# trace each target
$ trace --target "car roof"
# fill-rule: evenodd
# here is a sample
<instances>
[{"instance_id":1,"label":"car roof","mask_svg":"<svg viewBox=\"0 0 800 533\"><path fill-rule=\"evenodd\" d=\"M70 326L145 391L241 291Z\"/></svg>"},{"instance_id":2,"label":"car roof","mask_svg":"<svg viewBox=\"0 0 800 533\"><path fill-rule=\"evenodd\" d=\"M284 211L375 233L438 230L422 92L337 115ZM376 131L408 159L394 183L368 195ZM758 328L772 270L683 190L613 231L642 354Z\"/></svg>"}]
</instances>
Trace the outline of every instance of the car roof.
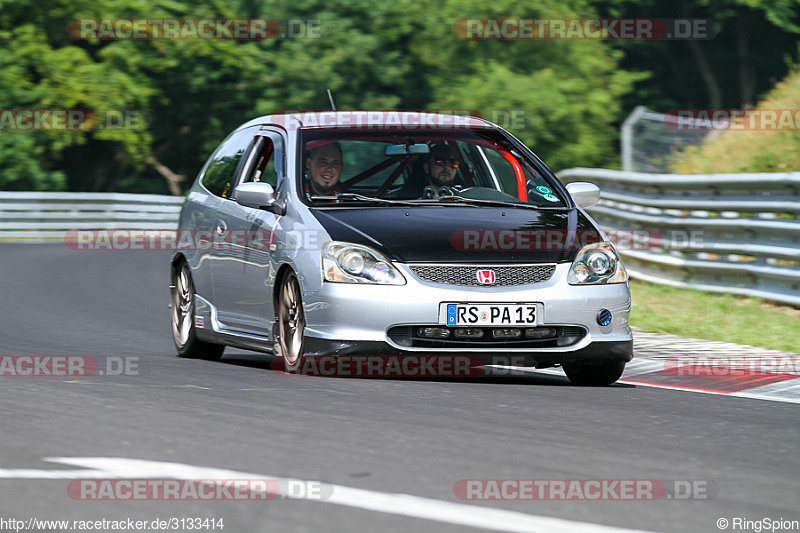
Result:
<instances>
[{"instance_id":1,"label":"car roof","mask_svg":"<svg viewBox=\"0 0 800 533\"><path fill-rule=\"evenodd\" d=\"M345 111L303 111L266 115L252 120L243 125L238 129L259 125L277 125L287 129L346 129L372 126L399 127L406 127L412 129L429 127L447 129L491 128L496 130L496 125L484 119L469 115L423 112L425 111L394 110L349 110Z\"/></svg>"}]
</instances>

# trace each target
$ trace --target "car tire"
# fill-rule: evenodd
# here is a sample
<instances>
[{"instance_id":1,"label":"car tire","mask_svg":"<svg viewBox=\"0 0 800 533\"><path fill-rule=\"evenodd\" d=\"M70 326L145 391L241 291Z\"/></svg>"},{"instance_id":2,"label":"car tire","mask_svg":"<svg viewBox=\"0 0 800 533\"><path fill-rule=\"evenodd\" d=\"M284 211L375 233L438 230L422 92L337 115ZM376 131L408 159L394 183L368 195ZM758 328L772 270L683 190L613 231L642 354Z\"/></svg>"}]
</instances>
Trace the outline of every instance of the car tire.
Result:
<instances>
[{"instance_id":1,"label":"car tire","mask_svg":"<svg viewBox=\"0 0 800 533\"><path fill-rule=\"evenodd\" d=\"M216 360L222 356L225 346L202 341L197 338L195 323L195 293L189 267L186 262L182 261L173 268L171 282L171 321L174 344L179 357Z\"/></svg>"},{"instance_id":2,"label":"car tire","mask_svg":"<svg viewBox=\"0 0 800 533\"><path fill-rule=\"evenodd\" d=\"M622 361L609 359L606 359L595 362L588 362L566 363L561 366L572 384L582 386L604 386L611 385L619 379L624 371L626 362Z\"/></svg>"},{"instance_id":3,"label":"car tire","mask_svg":"<svg viewBox=\"0 0 800 533\"><path fill-rule=\"evenodd\" d=\"M304 336L305 320L299 283L294 272L290 272L283 279L279 293L277 318L278 328L278 347L281 355L284 359L284 372L294 374L301 373L305 362L304 350Z\"/></svg>"}]
</instances>

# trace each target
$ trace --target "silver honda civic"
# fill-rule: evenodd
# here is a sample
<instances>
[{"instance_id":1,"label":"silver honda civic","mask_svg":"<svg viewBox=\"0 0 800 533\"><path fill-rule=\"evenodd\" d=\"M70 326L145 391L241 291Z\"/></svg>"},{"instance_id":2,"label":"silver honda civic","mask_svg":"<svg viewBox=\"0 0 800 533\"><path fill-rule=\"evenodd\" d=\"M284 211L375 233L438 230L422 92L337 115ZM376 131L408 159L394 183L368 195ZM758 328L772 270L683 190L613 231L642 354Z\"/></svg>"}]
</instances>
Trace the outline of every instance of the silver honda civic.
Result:
<instances>
[{"instance_id":1,"label":"silver honda civic","mask_svg":"<svg viewBox=\"0 0 800 533\"><path fill-rule=\"evenodd\" d=\"M538 157L502 127L475 117L395 111L339 111L265 116L248 122L231 133L210 156L187 195L180 218L176 252L171 261L172 332L180 357L220 358L226 345L275 354L287 372L301 373L318 357L391 356L402 359L422 356L467 356L484 365L510 364L540 368L561 366L573 384L600 385L615 383L632 357L632 335L628 320L631 303L627 274L613 244L582 209L599 201L599 188L586 182L564 186Z\"/></svg>"}]
</instances>

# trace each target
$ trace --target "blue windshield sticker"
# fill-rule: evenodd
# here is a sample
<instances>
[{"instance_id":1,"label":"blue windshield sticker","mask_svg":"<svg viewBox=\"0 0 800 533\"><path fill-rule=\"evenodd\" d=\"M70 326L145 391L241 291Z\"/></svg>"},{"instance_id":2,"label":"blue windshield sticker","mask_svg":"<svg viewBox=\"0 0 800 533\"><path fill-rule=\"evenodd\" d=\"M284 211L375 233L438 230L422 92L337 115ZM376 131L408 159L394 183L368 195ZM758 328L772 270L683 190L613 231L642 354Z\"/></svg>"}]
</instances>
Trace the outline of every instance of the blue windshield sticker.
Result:
<instances>
[{"instance_id":1,"label":"blue windshield sticker","mask_svg":"<svg viewBox=\"0 0 800 533\"><path fill-rule=\"evenodd\" d=\"M552 190L548 187L544 186L537 186L536 189L539 192L544 195L551 194Z\"/></svg>"}]
</instances>

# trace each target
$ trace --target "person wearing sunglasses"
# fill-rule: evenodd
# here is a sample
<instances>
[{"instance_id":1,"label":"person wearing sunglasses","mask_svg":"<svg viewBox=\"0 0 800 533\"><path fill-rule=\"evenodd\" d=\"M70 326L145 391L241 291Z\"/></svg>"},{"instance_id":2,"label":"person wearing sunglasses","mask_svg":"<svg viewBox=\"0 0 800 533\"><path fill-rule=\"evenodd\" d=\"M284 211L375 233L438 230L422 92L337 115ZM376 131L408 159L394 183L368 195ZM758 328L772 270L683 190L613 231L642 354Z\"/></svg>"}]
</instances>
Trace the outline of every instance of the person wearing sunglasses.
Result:
<instances>
[{"instance_id":1,"label":"person wearing sunglasses","mask_svg":"<svg viewBox=\"0 0 800 533\"><path fill-rule=\"evenodd\" d=\"M433 190L434 193L432 197L438 197L442 188L449 189L455 185L457 169L461 163L454 149L446 144L440 143L432 146L429 154L423 163L423 169L425 173L425 191Z\"/></svg>"}]
</instances>

